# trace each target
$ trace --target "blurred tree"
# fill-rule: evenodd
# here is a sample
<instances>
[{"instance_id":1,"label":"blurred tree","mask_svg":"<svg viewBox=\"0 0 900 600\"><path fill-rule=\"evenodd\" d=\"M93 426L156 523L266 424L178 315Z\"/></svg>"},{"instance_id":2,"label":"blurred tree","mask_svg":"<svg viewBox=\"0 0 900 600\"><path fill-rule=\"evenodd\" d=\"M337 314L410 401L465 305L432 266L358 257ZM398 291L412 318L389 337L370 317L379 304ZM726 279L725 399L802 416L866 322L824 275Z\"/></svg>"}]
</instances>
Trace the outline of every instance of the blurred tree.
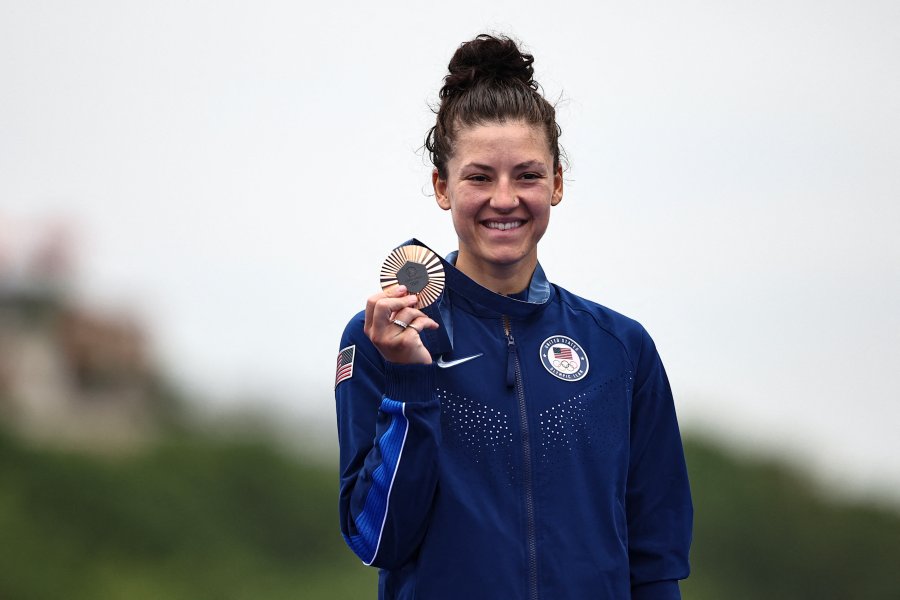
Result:
<instances>
[{"instance_id":1,"label":"blurred tree","mask_svg":"<svg viewBox=\"0 0 900 600\"><path fill-rule=\"evenodd\" d=\"M900 564L900 516L895 512L868 506L843 504L831 501L815 489L803 476L779 464L736 457L707 442L688 439L686 449L695 506L694 542L692 548L692 576L683 584L684 596L689 600L782 598L794 600L861 599L900 599L900 579L895 565Z\"/></svg>"},{"instance_id":2,"label":"blurred tree","mask_svg":"<svg viewBox=\"0 0 900 600\"><path fill-rule=\"evenodd\" d=\"M377 571L361 564L344 545L338 529L336 466L311 464L282 451L264 437L225 438L183 431L142 452L116 456L81 455L27 446L0 431L0 598L12 600L159 600L269 600L375 598ZM900 597L900 583L894 569L900 562L900 515L860 505L843 505L823 499L801 476L778 465L733 457L706 442L688 440L686 448L696 508L693 574L682 586L685 600L802 599L856 598L894 600Z\"/></svg>"}]
</instances>

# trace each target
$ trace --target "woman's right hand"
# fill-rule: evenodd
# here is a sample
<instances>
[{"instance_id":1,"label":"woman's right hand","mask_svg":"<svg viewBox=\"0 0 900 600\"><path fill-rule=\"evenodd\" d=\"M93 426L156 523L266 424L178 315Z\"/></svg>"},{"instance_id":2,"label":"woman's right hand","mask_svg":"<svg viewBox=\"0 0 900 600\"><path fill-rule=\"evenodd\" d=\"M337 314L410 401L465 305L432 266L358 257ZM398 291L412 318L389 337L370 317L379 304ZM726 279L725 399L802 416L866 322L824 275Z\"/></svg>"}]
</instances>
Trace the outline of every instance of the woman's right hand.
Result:
<instances>
[{"instance_id":1,"label":"woman's right hand","mask_svg":"<svg viewBox=\"0 0 900 600\"><path fill-rule=\"evenodd\" d=\"M436 329L440 325L416 308L417 298L415 294L407 294L406 286L398 285L368 298L366 306L364 331L384 358L390 362L404 364L430 364L432 360L419 335L424 329ZM408 325L407 327L394 323L395 319Z\"/></svg>"}]
</instances>

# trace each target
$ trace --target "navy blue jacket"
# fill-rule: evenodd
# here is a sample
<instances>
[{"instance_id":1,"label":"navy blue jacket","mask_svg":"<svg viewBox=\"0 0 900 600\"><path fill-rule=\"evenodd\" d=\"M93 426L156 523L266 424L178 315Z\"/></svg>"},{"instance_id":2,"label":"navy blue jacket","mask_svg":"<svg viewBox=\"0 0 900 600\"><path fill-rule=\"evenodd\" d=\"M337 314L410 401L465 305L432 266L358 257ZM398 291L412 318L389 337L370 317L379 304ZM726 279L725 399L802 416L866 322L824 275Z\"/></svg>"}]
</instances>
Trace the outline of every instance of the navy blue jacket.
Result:
<instances>
[{"instance_id":1,"label":"navy blue jacket","mask_svg":"<svg viewBox=\"0 0 900 600\"><path fill-rule=\"evenodd\" d=\"M341 530L348 544L365 564L380 567L379 599L466 600L487 599L680 599L677 581L688 576L692 508L683 452L669 383L651 337L637 322L549 283L539 265L523 301L487 291L445 261L448 289L427 311L442 324L441 330L424 332L423 339L436 361L430 365L403 365L386 362L363 332L363 312L352 319L343 335L344 366L336 394L341 469L340 500Z\"/></svg>"}]
</instances>

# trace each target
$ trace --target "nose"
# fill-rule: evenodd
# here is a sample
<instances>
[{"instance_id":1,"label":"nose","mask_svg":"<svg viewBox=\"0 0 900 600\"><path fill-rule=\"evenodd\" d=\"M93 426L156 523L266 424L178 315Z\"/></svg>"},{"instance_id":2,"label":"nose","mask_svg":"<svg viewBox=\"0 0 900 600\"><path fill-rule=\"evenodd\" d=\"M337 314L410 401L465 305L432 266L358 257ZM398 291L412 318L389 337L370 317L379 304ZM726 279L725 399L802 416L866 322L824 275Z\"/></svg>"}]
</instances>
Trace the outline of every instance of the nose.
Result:
<instances>
[{"instance_id":1,"label":"nose","mask_svg":"<svg viewBox=\"0 0 900 600\"><path fill-rule=\"evenodd\" d=\"M499 211L510 211L516 208L519 203L515 188L509 180L505 178L501 178L497 183L491 198L490 206Z\"/></svg>"}]
</instances>

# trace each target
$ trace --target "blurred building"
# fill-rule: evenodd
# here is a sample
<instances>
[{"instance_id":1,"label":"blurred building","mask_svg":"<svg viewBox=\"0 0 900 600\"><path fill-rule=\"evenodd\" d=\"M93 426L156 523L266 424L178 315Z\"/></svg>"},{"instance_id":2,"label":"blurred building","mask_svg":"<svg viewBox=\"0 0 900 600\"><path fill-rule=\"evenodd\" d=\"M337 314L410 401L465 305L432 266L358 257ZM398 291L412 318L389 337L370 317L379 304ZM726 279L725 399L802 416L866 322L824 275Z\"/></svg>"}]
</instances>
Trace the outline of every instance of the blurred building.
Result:
<instances>
[{"instance_id":1,"label":"blurred building","mask_svg":"<svg viewBox=\"0 0 900 600\"><path fill-rule=\"evenodd\" d=\"M29 246L0 225L0 420L7 427L35 441L68 447L119 449L139 444L151 437L155 427L152 395L150 391L151 373L143 331L133 319L123 316L110 316L75 305L69 295L72 273L72 256L70 239L64 226L43 226L36 242Z\"/></svg>"}]
</instances>

